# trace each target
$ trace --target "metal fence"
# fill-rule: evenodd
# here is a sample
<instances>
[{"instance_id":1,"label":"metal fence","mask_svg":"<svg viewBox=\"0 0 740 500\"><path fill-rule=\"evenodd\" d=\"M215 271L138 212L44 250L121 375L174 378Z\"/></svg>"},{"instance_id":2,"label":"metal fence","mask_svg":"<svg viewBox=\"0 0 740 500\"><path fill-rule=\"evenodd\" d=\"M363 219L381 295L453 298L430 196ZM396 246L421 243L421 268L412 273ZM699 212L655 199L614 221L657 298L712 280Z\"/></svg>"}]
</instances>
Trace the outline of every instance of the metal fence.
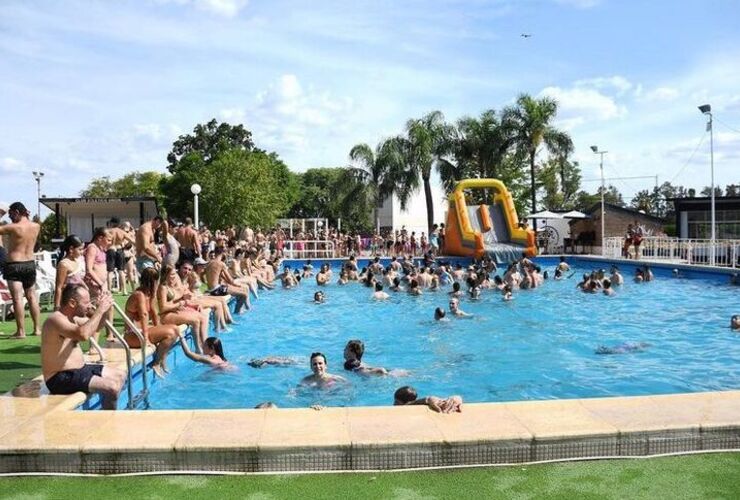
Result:
<instances>
[{"instance_id":1,"label":"metal fence","mask_svg":"<svg viewBox=\"0 0 740 500\"><path fill-rule=\"evenodd\" d=\"M715 240L713 245L711 240L705 239L684 239L664 237L645 237L637 249L633 244L629 246L625 255L625 239L620 237L605 237L604 257L615 258L626 257L630 258L655 260L697 265L712 265L724 267L740 268L740 240Z\"/></svg>"},{"instance_id":2,"label":"metal fence","mask_svg":"<svg viewBox=\"0 0 740 500\"><path fill-rule=\"evenodd\" d=\"M335 251L334 242L327 240L287 240L284 242L283 255L285 259L302 259L325 258L335 258Z\"/></svg>"}]
</instances>

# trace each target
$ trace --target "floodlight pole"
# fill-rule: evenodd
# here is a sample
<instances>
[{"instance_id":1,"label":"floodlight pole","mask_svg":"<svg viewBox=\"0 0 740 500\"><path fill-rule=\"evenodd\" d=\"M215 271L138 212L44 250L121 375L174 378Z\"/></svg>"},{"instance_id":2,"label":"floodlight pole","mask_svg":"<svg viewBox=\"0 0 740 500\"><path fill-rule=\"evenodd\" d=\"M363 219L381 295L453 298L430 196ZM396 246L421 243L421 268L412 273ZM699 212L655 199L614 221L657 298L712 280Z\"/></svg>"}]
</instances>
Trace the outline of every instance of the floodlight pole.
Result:
<instances>
[{"instance_id":1,"label":"floodlight pole","mask_svg":"<svg viewBox=\"0 0 740 500\"><path fill-rule=\"evenodd\" d=\"M193 184L191 187L191 192L194 196L194 220L196 231L200 230L199 229L199 202L198 195L200 194L202 187L198 184Z\"/></svg>"},{"instance_id":2,"label":"floodlight pole","mask_svg":"<svg viewBox=\"0 0 740 500\"><path fill-rule=\"evenodd\" d=\"M714 170L713 153L713 117L711 111L711 107L708 103L698 107L703 114L708 115L707 129L710 133L710 151L711 199L711 238L710 261L710 265L714 266L716 262L716 256L715 252L716 244L715 205Z\"/></svg>"},{"instance_id":3,"label":"floodlight pole","mask_svg":"<svg viewBox=\"0 0 740 500\"><path fill-rule=\"evenodd\" d=\"M33 171L32 173L35 180L37 184L37 216L40 224L41 223L40 208L40 200L41 196L40 189L41 178L45 175L44 172L38 171Z\"/></svg>"},{"instance_id":4,"label":"floodlight pole","mask_svg":"<svg viewBox=\"0 0 740 500\"><path fill-rule=\"evenodd\" d=\"M596 145L590 147L594 153L600 155L601 196L601 253L603 257L605 254L605 188L603 167L604 155L609 151L599 151Z\"/></svg>"}]
</instances>

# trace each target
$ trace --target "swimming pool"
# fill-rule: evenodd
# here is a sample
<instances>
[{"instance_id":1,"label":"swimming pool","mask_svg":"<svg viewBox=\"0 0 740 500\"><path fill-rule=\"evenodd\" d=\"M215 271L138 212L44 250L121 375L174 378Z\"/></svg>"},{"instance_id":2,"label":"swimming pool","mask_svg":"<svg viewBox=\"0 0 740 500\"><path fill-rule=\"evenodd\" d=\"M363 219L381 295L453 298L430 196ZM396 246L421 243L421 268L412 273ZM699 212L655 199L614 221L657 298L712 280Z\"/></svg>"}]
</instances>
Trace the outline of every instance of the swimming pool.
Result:
<instances>
[{"instance_id":1,"label":"swimming pool","mask_svg":"<svg viewBox=\"0 0 740 500\"><path fill-rule=\"evenodd\" d=\"M432 317L435 306L447 307L447 291L425 292L420 298L394 293L389 301L377 303L370 300L371 290L359 284L323 286L328 302L319 306L312 303L316 282L308 279L298 289L262 292L252 311L242 316L232 332L221 334L226 356L237 368L232 371L215 371L178 356L172 374L154 385L150 400L153 409L248 408L269 400L281 407L391 405L395 388L411 384L422 394L461 394L467 402L535 400L677 393L732 389L740 386L740 337L729 330L728 321L740 305L740 289L726 285L726 279L676 279L661 271L656 282L637 285L629 281L612 297L584 294L574 289L578 275L605 264L572 259L577 276L561 282L548 281L537 290L516 292L513 302L503 302L499 294L485 290L480 301L462 300L462 308L474 317L435 323ZM349 339L363 339L366 350L363 361L368 365L407 370L409 375L364 378L342 370L344 346ZM347 377L349 384L329 390L297 389L297 383L309 373L308 356L316 350L327 354L330 372ZM293 356L299 358L296 366L255 369L247 365L250 359L270 355ZM613 346L626 342L645 342L650 345L642 352L614 355L594 354L599 345ZM544 269L553 269L553 260L542 260Z\"/></svg>"}]
</instances>

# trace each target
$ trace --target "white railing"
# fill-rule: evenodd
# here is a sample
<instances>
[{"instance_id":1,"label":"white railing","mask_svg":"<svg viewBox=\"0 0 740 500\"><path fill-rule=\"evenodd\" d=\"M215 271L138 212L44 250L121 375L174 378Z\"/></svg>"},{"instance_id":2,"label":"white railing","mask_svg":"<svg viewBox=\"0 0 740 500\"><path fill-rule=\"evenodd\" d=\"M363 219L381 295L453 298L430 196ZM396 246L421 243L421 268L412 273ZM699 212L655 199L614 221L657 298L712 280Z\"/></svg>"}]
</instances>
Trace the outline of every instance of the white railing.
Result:
<instances>
[{"instance_id":1,"label":"white railing","mask_svg":"<svg viewBox=\"0 0 740 500\"><path fill-rule=\"evenodd\" d=\"M714 245L710 239L684 239L664 237L645 237L639 247L639 255L636 254L635 246L631 245L628 250L628 258L669 261L697 265L712 265L712 259L716 266L736 268L740 268L740 240L715 240ZM623 258L624 241L623 237L605 237L604 256L611 258Z\"/></svg>"},{"instance_id":2,"label":"white railing","mask_svg":"<svg viewBox=\"0 0 740 500\"><path fill-rule=\"evenodd\" d=\"M284 259L302 259L325 258L332 258L336 257L335 253L334 242L327 240L284 240L283 255Z\"/></svg>"}]
</instances>

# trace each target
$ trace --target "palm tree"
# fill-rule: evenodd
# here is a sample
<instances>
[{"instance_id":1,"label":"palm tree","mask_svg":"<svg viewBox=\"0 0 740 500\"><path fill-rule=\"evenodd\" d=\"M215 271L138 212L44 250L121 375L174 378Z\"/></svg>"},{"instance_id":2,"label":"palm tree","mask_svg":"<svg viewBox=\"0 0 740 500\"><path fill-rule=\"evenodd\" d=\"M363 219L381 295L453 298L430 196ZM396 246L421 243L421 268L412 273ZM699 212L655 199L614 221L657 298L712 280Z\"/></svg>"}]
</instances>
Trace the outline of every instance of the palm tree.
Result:
<instances>
[{"instance_id":1,"label":"palm tree","mask_svg":"<svg viewBox=\"0 0 740 500\"><path fill-rule=\"evenodd\" d=\"M557 102L551 98L545 97L535 99L525 93L518 97L515 107L512 111L512 119L516 125L516 134L515 143L528 157L530 168L531 191L532 213L536 213L536 195L535 172L536 168L535 161L541 145L551 153L556 153L572 149L572 142L567 133L558 130L550 124L557 114ZM536 219L533 226L536 232Z\"/></svg>"},{"instance_id":2,"label":"palm tree","mask_svg":"<svg viewBox=\"0 0 740 500\"><path fill-rule=\"evenodd\" d=\"M412 119L407 122L405 135L396 137L389 140L389 160L395 167L394 179L397 186L396 191L402 209L405 209L410 197L418 189L420 177L423 183L427 212L428 230L431 234L434 218L434 212L430 178L433 167L438 161L449 153L451 142L454 132L454 128L445 122L443 114L439 111L433 111L419 119Z\"/></svg>"},{"instance_id":3,"label":"palm tree","mask_svg":"<svg viewBox=\"0 0 740 500\"><path fill-rule=\"evenodd\" d=\"M356 204L360 201L366 201L373 206L374 222L376 231L379 231L379 209L382 205L383 201L395 191L395 185L394 166L399 163L392 161L391 144L388 140L376 146L375 152L365 143L357 144L351 150L348 157L355 164L346 168L343 176L342 183L346 189L340 203L343 207L350 204Z\"/></svg>"},{"instance_id":4,"label":"palm tree","mask_svg":"<svg viewBox=\"0 0 740 500\"><path fill-rule=\"evenodd\" d=\"M441 157L438 166L443 184L448 193L452 190L456 182L464 178L476 177L481 178L501 178L501 165L514 142L516 130L512 118L512 109L506 107L499 115L492 109L484 111L479 118L463 117L458 121L450 150L455 163Z\"/></svg>"}]
</instances>

